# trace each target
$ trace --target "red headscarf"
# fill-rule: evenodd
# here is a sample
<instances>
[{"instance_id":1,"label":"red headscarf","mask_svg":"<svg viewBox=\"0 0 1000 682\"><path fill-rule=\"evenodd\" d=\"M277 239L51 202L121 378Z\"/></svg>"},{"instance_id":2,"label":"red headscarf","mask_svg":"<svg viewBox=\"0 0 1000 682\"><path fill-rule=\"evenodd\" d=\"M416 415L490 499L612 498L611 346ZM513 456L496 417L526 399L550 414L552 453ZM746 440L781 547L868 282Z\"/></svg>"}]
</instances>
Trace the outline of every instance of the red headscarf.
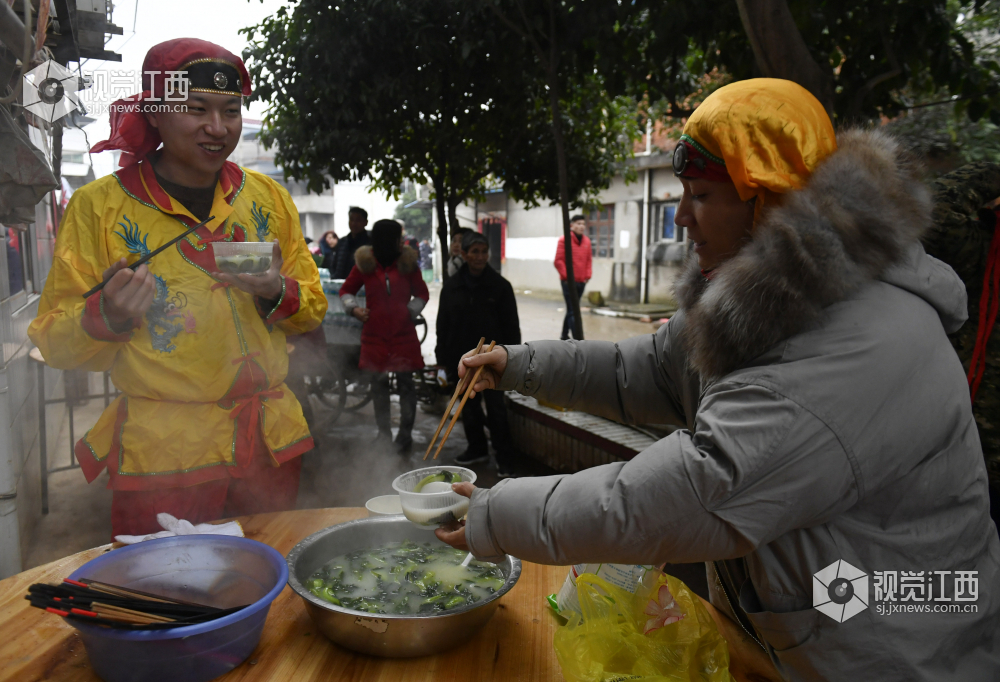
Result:
<instances>
[{"instance_id":1,"label":"red headscarf","mask_svg":"<svg viewBox=\"0 0 1000 682\"><path fill-rule=\"evenodd\" d=\"M236 68L240 76L242 96L251 95L250 79L242 60L227 50L211 42L192 38L180 38L157 44L149 50L143 62L142 92L115 102L111 107L110 121L111 133L108 140L102 141L92 148L93 153L116 149L123 151L118 165L123 167L136 163L160 146L162 141L157 129L149 124L140 104L148 99L157 99L163 96L168 72L180 71L197 60L205 60L222 62Z\"/></svg>"}]
</instances>

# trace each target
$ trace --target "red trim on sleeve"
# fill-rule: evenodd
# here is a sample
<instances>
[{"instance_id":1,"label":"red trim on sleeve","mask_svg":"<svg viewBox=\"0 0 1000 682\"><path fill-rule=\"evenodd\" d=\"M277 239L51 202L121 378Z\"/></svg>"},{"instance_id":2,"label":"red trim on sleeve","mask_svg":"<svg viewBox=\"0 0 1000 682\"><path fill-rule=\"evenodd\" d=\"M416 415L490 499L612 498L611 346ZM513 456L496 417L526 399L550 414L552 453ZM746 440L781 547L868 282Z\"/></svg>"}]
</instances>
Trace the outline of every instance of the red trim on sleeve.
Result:
<instances>
[{"instance_id":1,"label":"red trim on sleeve","mask_svg":"<svg viewBox=\"0 0 1000 682\"><path fill-rule=\"evenodd\" d=\"M98 295L89 297L86 301L81 321L82 328L94 339L109 342L127 342L131 339L132 330L138 328L139 324L134 318L129 331L118 333L111 329L110 322L105 315L103 307L104 297L103 291Z\"/></svg>"},{"instance_id":2,"label":"red trim on sleeve","mask_svg":"<svg viewBox=\"0 0 1000 682\"><path fill-rule=\"evenodd\" d=\"M298 281L283 275L283 284L282 293L277 303L269 311L262 306L268 304L258 297L254 299L258 313L267 324L272 324L288 318L297 313L300 307L300 291Z\"/></svg>"}]
</instances>

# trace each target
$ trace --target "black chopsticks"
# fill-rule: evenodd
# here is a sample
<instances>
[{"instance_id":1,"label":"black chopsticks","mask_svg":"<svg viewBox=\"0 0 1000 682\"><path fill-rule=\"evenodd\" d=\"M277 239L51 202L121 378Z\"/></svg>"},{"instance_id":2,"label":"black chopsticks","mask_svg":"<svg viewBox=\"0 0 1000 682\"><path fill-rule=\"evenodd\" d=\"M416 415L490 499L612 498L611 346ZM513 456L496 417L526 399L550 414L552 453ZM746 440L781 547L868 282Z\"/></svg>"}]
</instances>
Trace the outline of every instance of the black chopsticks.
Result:
<instances>
[{"instance_id":1,"label":"black chopsticks","mask_svg":"<svg viewBox=\"0 0 1000 682\"><path fill-rule=\"evenodd\" d=\"M180 240L184 238L199 228L204 226L214 219L214 215L210 217L198 224L190 228L178 236L141 258L137 261L127 266L130 269L134 270ZM82 295L85 299L102 290L109 280L106 279Z\"/></svg>"},{"instance_id":2,"label":"black chopsticks","mask_svg":"<svg viewBox=\"0 0 1000 682\"><path fill-rule=\"evenodd\" d=\"M25 598L35 607L66 618L118 629L159 629L197 624L216 619L243 609L246 605L223 609L196 603L170 599L161 596L86 579L79 581L65 579L61 585L38 583L31 585Z\"/></svg>"}]
</instances>

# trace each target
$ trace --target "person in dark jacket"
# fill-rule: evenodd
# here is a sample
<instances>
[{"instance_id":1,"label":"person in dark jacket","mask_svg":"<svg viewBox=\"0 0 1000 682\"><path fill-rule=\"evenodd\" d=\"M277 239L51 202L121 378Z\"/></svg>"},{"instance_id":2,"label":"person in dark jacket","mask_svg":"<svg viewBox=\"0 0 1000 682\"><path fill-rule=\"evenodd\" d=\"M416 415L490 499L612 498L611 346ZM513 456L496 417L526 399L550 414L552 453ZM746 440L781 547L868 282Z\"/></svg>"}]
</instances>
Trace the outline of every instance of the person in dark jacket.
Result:
<instances>
[{"instance_id":1,"label":"person in dark jacket","mask_svg":"<svg viewBox=\"0 0 1000 682\"><path fill-rule=\"evenodd\" d=\"M331 279L346 279L355 263L354 258L356 251L361 247L372 243L372 234L364 229L368 223L368 216L366 211L360 207L352 206L349 210L349 234L339 240L332 264Z\"/></svg>"},{"instance_id":2,"label":"person in dark jacket","mask_svg":"<svg viewBox=\"0 0 1000 682\"><path fill-rule=\"evenodd\" d=\"M359 248L355 254L355 266L340 289L340 296L346 312L362 321L360 369L372 374L373 405L380 440L391 440L389 388L389 372L395 373L400 397L400 424L395 443L401 455L412 449L411 433L415 418L416 396L412 372L423 367L424 363L414 323L429 299L429 293L417 266L417 254L410 247L402 245L400 224L393 220L378 220L372 228L372 245ZM366 308L359 307L355 295L364 285L366 292Z\"/></svg>"},{"instance_id":3,"label":"person in dark jacket","mask_svg":"<svg viewBox=\"0 0 1000 682\"><path fill-rule=\"evenodd\" d=\"M470 231L463 236L461 247L464 263L455 276L450 277L443 286L438 310L436 355L438 364L447 368L450 380L457 381L458 362L464 352L478 343L479 338L485 337L487 343L494 341L499 344L520 344L520 332L516 301L513 290L509 282L489 266L489 246L485 235ZM457 463L463 466L488 460L488 446L483 427L486 421L496 451L498 472L502 479L514 476L515 455L502 391L486 390L469 400L462 412L463 425L469 445L467 451L457 458ZM487 416L484 421L482 402L486 405Z\"/></svg>"},{"instance_id":4,"label":"person in dark jacket","mask_svg":"<svg viewBox=\"0 0 1000 682\"><path fill-rule=\"evenodd\" d=\"M335 232L331 231L327 231L320 237L319 244L319 253L323 257L319 267L325 268L332 273L335 267L336 258L339 239Z\"/></svg>"}]
</instances>

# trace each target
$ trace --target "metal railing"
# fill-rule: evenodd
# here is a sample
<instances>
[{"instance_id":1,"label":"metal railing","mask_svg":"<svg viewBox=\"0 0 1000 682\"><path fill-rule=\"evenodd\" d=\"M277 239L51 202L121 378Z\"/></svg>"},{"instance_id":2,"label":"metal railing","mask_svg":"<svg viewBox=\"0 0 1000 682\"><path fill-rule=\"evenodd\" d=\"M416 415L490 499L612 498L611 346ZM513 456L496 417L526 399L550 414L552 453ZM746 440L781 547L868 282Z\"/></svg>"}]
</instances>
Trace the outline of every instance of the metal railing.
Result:
<instances>
[{"instance_id":1,"label":"metal railing","mask_svg":"<svg viewBox=\"0 0 1000 682\"><path fill-rule=\"evenodd\" d=\"M45 363L36 360L37 383L38 393L41 491L42 513L48 515L49 507L48 476L52 474L81 467L75 456L75 432L74 413L75 403L103 397L105 409L113 398L121 394L112 384L109 372L103 372L103 393L91 396L88 378L86 395L70 395L68 390L63 389L64 398L47 399L45 395ZM59 466L50 469L48 465L47 430L46 410L48 406L55 404L65 404L68 413L70 465Z\"/></svg>"}]
</instances>

